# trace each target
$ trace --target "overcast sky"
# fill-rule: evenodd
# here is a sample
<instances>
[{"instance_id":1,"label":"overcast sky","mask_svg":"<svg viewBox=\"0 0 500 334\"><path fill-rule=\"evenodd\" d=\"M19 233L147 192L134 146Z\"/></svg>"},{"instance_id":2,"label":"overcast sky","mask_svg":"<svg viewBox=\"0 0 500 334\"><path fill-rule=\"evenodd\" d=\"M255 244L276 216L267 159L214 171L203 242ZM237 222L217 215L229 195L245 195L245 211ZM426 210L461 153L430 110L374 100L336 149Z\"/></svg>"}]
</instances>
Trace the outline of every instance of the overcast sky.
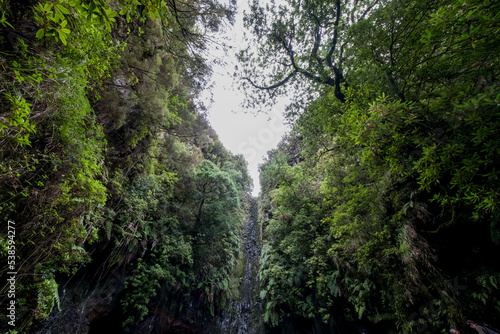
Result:
<instances>
[{"instance_id":1,"label":"overcast sky","mask_svg":"<svg viewBox=\"0 0 500 334\"><path fill-rule=\"evenodd\" d=\"M237 85L232 76L236 62L235 55L241 47L243 35L242 13L248 2L240 0L235 26L227 31L228 43L234 47L226 53L221 48L216 49L214 45L210 53L213 58L222 57L226 65L214 65L214 72L212 77L213 87L210 91L213 96L213 103L208 104L209 92L204 97L205 102L209 107L208 120L217 133L225 147L235 154L243 154L248 163L249 171L254 183L253 195L257 196L260 191L258 165L262 163L267 151L277 146L283 135L288 129L283 122L284 103L280 103L265 113L258 114L250 110L244 111L241 105L243 98L243 93L237 90Z\"/></svg>"}]
</instances>

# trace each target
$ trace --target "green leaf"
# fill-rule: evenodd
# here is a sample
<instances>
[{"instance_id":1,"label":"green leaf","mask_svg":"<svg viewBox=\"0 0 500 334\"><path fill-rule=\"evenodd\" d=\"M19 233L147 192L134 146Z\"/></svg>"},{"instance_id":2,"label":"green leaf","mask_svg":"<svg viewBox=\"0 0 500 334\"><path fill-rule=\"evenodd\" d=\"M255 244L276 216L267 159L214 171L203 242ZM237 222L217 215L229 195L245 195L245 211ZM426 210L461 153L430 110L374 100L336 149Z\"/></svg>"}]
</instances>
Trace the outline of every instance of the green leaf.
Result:
<instances>
[{"instance_id":1,"label":"green leaf","mask_svg":"<svg viewBox=\"0 0 500 334\"><path fill-rule=\"evenodd\" d=\"M156 11L154 10L149 10L149 15L152 20L156 20L155 19L157 15L156 16Z\"/></svg>"},{"instance_id":2,"label":"green leaf","mask_svg":"<svg viewBox=\"0 0 500 334\"><path fill-rule=\"evenodd\" d=\"M43 29L39 29L36 34L36 38L40 39L44 37L45 33L45 29L41 28Z\"/></svg>"},{"instance_id":3,"label":"green leaf","mask_svg":"<svg viewBox=\"0 0 500 334\"><path fill-rule=\"evenodd\" d=\"M5 26L9 26L10 28L14 29L14 28L10 23L6 21L5 15L5 11L3 14L2 12L2 19L1 17L0 22L5 28Z\"/></svg>"},{"instance_id":4,"label":"green leaf","mask_svg":"<svg viewBox=\"0 0 500 334\"><path fill-rule=\"evenodd\" d=\"M61 39L61 42L65 45L67 45L66 36L66 34L60 30L58 30L58 34L60 39Z\"/></svg>"},{"instance_id":5,"label":"green leaf","mask_svg":"<svg viewBox=\"0 0 500 334\"><path fill-rule=\"evenodd\" d=\"M361 320L363 314L366 309L366 307L365 306L361 306L362 307L359 307L358 312L358 316Z\"/></svg>"},{"instance_id":6,"label":"green leaf","mask_svg":"<svg viewBox=\"0 0 500 334\"><path fill-rule=\"evenodd\" d=\"M58 4L54 6L57 7L55 8L64 14L69 14L69 10L63 6L59 4Z\"/></svg>"}]
</instances>

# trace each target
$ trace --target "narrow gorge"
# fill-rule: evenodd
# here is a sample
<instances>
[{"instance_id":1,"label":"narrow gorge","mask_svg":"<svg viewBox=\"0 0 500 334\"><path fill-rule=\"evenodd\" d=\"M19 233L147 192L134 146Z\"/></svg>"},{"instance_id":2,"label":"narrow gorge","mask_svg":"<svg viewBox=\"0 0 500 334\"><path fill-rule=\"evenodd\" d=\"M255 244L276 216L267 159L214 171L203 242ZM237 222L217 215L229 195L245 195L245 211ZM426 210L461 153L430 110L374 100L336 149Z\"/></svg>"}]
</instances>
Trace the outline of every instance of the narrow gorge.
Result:
<instances>
[{"instance_id":1,"label":"narrow gorge","mask_svg":"<svg viewBox=\"0 0 500 334\"><path fill-rule=\"evenodd\" d=\"M472 333L474 325L500 327L500 1L482 0L224 0L0 0L0 334L423 334ZM256 128L252 118L237 126L231 116L248 113L266 121ZM218 114L224 126L215 128L214 114ZM238 30L244 36L237 41L228 37Z\"/></svg>"}]
</instances>

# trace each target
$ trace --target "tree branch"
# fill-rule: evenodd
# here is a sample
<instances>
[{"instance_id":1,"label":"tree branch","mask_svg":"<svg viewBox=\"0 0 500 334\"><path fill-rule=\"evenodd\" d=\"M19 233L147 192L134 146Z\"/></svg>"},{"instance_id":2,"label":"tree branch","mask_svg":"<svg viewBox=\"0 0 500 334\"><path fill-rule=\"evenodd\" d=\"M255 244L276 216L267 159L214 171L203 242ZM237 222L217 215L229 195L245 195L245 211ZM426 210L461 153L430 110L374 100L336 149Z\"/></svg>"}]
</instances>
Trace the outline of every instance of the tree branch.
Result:
<instances>
[{"instance_id":1,"label":"tree branch","mask_svg":"<svg viewBox=\"0 0 500 334\"><path fill-rule=\"evenodd\" d=\"M379 1L380 0L376 0L372 5L368 7L358 20L359 21L360 21L365 18L365 17Z\"/></svg>"},{"instance_id":2,"label":"tree branch","mask_svg":"<svg viewBox=\"0 0 500 334\"><path fill-rule=\"evenodd\" d=\"M298 71L294 70L286 77L281 81L273 85L269 86L260 86L254 83L251 79L247 77L243 77L242 79L246 80L255 88L263 90L271 90L279 87L283 85L289 81L297 72Z\"/></svg>"},{"instance_id":3,"label":"tree branch","mask_svg":"<svg viewBox=\"0 0 500 334\"><path fill-rule=\"evenodd\" d=\"M326 61L328 66L333 69L334 66L332 61L333 53L336 47L338 38L338 32L341 13L341 2L340 0L336 0L336 16L334 24L334 29L332 41L332 45L326 57Z\"/></svg>"},{"instance_id":4,"label":"tree branch","mask_svg":"<svg viewBox=\"0 0 500 334\"><path fill-rule=\"evenodd\" d=\"M311 52L311 56L316 60L319 66L323 66L323 60L319 57L317 53L319 49L319 47L321 43L321 25L320 21L316 15L311 11L309 14L313 20L314 22L315 20L316 25L314 33L314 43L313 48Z\"/></svg>"}]
</instances>

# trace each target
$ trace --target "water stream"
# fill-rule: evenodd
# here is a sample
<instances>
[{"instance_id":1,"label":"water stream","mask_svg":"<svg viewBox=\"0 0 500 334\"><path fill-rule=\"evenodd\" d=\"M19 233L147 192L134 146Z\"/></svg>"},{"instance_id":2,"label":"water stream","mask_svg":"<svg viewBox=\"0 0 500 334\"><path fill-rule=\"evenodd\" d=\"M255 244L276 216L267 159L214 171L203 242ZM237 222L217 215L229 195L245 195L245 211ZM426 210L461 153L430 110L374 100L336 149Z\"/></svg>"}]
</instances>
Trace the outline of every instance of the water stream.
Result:
<instances>
[{"instance_id":1,"label":"water stream","mask_svg":"<svg viewBox=\"0 0 500 334\"><path fill-rule=\"evenodd\" d=\"M257 219L257 204L255 199L251 199L249 214L244 227L244 240L245 266L244 273L240 287L240 298L233 301L223 315L221 322L221 334L260 334L264 333L262 317L262 306L260 301L258 288L259 284L258 280L258 276L260 249L259 247L260 239L260 231Z\"/></svg>"}]
</instances>

